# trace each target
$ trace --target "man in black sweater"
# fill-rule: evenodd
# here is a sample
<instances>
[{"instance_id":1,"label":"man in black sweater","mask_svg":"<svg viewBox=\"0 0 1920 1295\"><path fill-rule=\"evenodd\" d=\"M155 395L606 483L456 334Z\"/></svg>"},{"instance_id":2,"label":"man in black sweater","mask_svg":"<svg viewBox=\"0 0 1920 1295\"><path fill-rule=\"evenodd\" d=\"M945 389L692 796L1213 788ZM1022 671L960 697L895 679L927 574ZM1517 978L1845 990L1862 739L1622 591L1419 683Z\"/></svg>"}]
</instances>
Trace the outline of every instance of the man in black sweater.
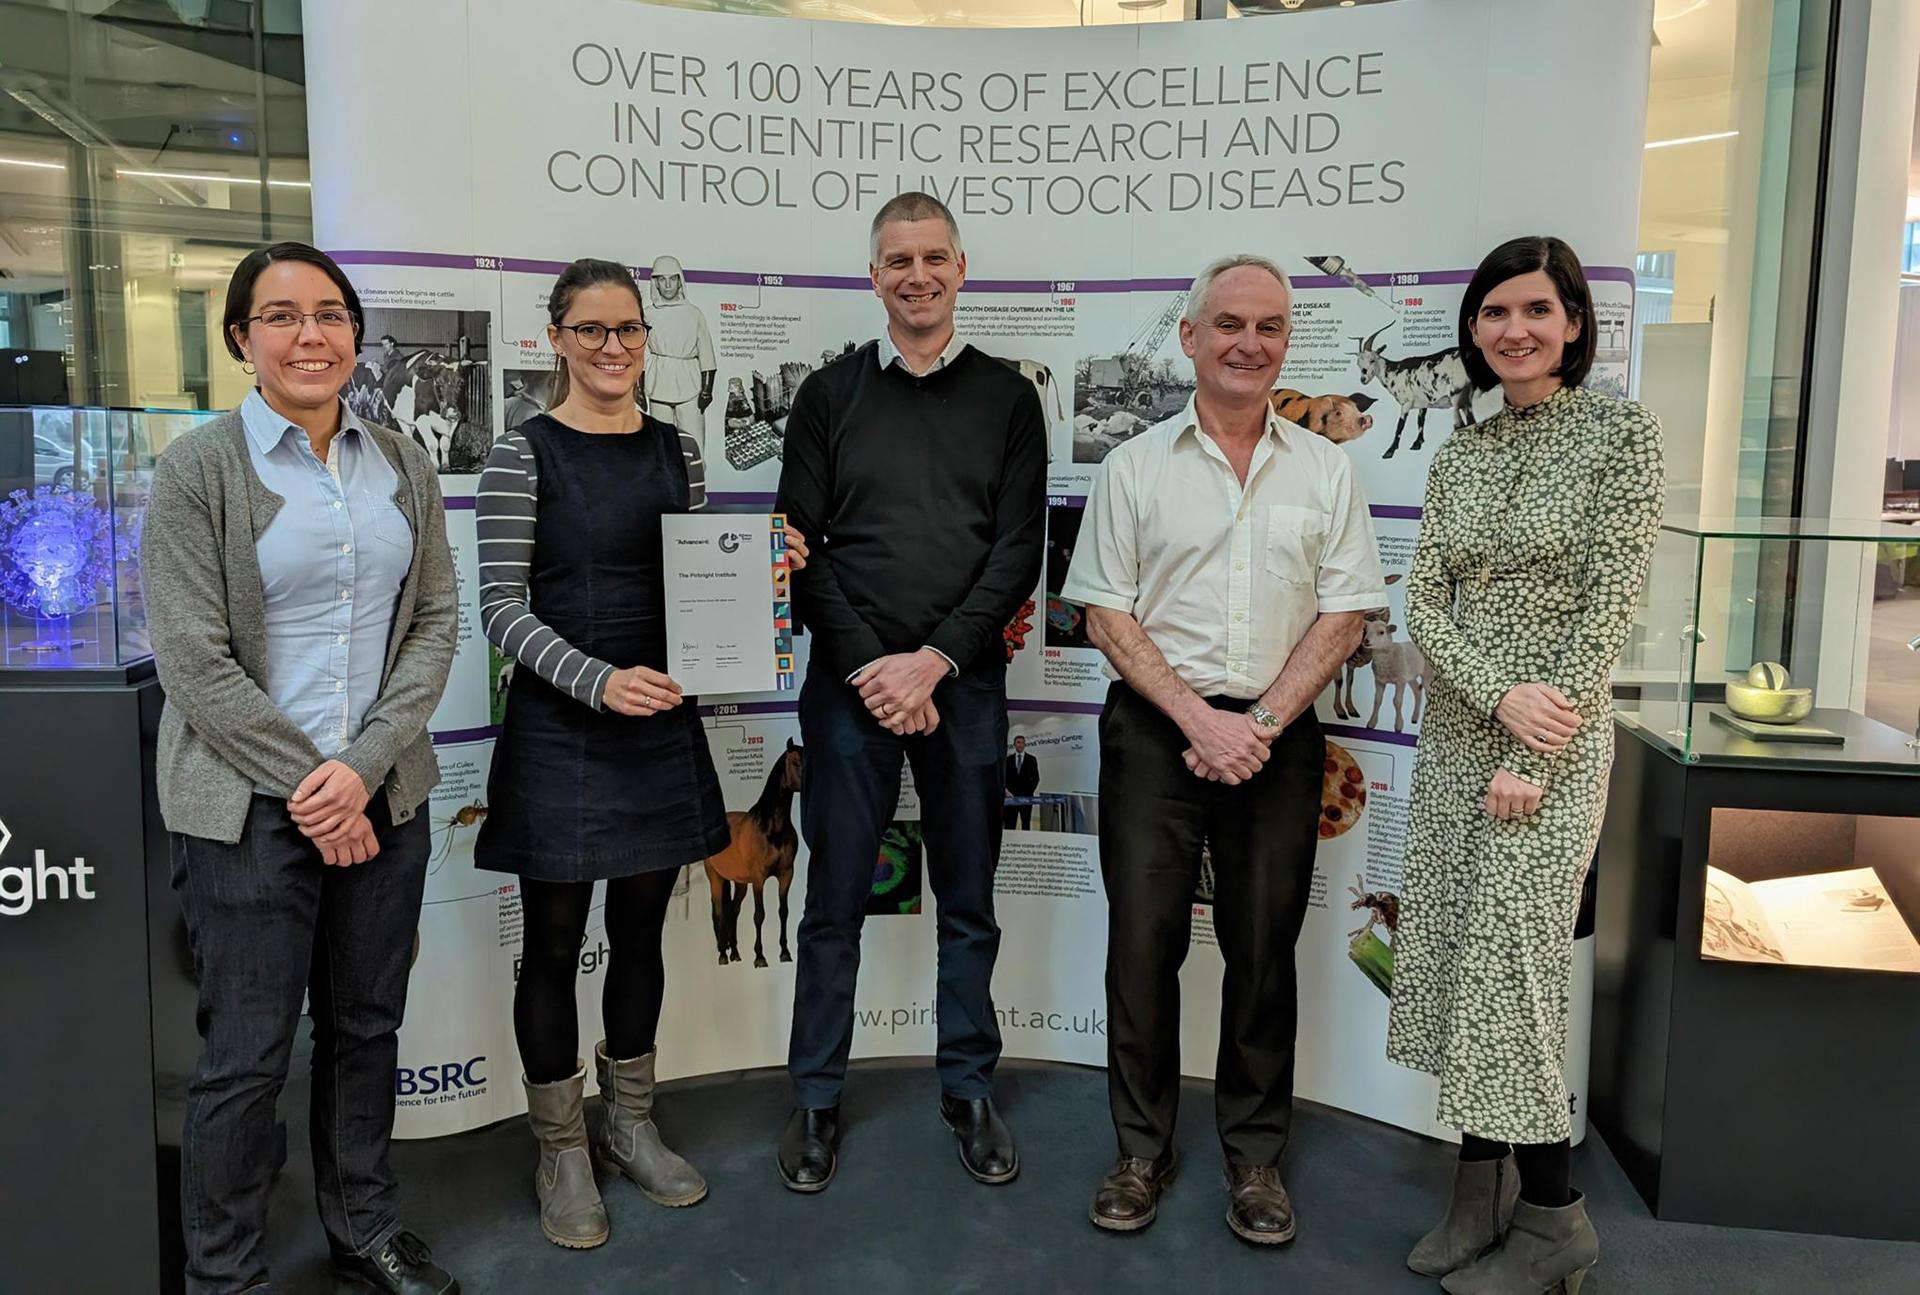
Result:
<instances>
[{"instance_id":1,"label":"man in black sweater","mask_svg":"<svg viewBox=\"0 0 1920 1295\"><path fill-rule=\"evenodd\" d=\"M886 203L872 224L870 272L889 324L882 337L824 366L802 383L788 417L778 506L805 535L821 537L807 568L794 578L794 609L813 641L799 712L807 759L801 825L811 853L801 926L789 1064L795 1107L778 1146L782 1179L797 1192L824 1190L837 1168L838 1108L852 1036L861 929L882 834L896 813L903 759L912 761L938 921L937 1056L943 1119L959 1140L962 1165L982 1183L1009 1182L1019 1170L1012 1135L991 1104L991 1077L1002 1046L989 988L1000 938L992 897L1004 798L1001 763L1008 733L1002 629L1037 586L1044 538L1045 422L1037 396L1024 377L954 337L954 299L966 276L957 224L943 204L927 194L906 193Z\"/></svg>"},{"instance_id":2,"label":"man in black sweater","mask_svg":"<svg viewBox=\"0 0 1920 1295\"><path fill-rule=\"evenodd\" d=\"M1008 797L1025 800L1034 796L1038 788L1039 778L1036 759L1025 752L1025 736L1015 736L1013 740L1013 753L1005 760L1005 789ZM1031 830L1032 804L1007 805L1004 817L1004 826L1009 829L1019 826L1024 830Z\"/></svg>"}]
</instances>

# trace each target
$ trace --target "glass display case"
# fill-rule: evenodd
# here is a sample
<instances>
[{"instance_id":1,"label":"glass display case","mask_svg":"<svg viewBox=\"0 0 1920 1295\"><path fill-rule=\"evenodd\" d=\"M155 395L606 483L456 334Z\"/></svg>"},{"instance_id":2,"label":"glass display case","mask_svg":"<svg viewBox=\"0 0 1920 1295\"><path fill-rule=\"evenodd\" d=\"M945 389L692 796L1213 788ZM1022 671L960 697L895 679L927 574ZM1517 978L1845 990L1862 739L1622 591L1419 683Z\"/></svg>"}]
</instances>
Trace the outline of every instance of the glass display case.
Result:
<instances>
[{"instance_id":1,"label":"glass display case","mask_svg":"<svg viewBox=\"0 0 1920 1295\"><path fill-rule=\"evenodd\" d=\"M139 576L138 549L154 458L174 437L214 416L204 412L148 411L93 408L0 406L0 670L52 671L126 666L150 655Z\"/></svg>"},{"instance_id":2,"label":"glass display case","mask_svg":"<svg viewBox=\"0 0 1920 1295\"><path fill-rule=\"evenodd\" d=\"M1635 628L1615 673L1615 708L1621 722L1684 763L1764 763L1783 767L1850 768L1920 774L1920 527L1875 520L1776 519L1662 525Z\"/></svg>"}]
</instances>

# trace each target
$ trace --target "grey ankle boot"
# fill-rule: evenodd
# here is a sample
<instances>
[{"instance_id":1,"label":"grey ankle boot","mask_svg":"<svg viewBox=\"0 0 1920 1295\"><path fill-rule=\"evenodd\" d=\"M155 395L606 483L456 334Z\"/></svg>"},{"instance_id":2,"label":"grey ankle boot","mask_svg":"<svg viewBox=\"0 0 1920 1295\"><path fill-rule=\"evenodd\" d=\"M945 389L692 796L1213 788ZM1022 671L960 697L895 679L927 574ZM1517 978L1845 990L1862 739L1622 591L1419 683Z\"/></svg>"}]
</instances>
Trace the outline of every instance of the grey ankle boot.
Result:
<instances>
[{"instance_id":1,"label":"grey ankle boot","mask_svg":"<svg viewBox=\"0 0 1920 1295\"><path fill-rule=\"evenodd\" d=\"M652 1202L673 1208L695 1204L706 1196L708 1187L700 1173L663 1143L652 1117L656 1052L632 1059L616 1060L607 1057L604 1040L595 1048L596 1070L605 1114L594 1149L610 1170L616 1170L631 1179Z\"/></svg>"},{"instance_id":2,"label":"grey ankle boot","mask_svg":"<svg viewBox=\"0 0 1920 1295\"><path fill-rule=\"evenodd\" d=\"M567 1248L594 1248L604 1243L610 1234L608 1217L595 1183L583 1110L584 1067L571 1078L550 1084L536 1084L523 1080L528 1102L529 1120L541 1152L535 1178L542 1231L551 1242Z\"/></svg>"},{"instance_id":3,"label":"grey ankle boot","mask_svg":"<svg viewBox=\"0 0 1920 1295\"><path fill-rule=\"evenodd\" d=\"M1444 1219L1416 1245L1406 1261L1409 1268L1424 1275L1440 1278L1475 1261L1504 1237L1512 1220L1519 1189L1516 1159L1510 1154L1498 1160L1457 1161L1450 1200Z\"/></svg>"},{"instance_id":4,"label":"grey ankle boot","mask_svg":"<svg viewBox=\"0 0 1920 1295\"><path fill-rule=\"evenodd\" d=\"M1598 1257L1598 1239L1586 1211L1583 1196L1576 1192L1571 1205L1545 1209L1521 1199L1516 1205L1511 1228L1501 1245L1482 1259L1443 1278L1442 1288L1453 1295L1537 1295L1541 1292L1576 1295Z\"/></svg>"}]
</instances>

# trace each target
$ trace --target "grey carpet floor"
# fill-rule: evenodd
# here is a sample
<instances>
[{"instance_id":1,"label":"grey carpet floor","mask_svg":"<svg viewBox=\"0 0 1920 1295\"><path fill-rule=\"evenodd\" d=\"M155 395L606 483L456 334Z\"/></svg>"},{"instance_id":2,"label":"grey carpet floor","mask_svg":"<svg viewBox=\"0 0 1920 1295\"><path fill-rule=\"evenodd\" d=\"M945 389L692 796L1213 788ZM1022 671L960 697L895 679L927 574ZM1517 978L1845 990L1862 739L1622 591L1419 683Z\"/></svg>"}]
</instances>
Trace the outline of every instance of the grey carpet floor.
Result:
<instances>
[{"instance_id":1,"label":"grey carpet floor","mask_svg":"<svg viewBox=\"0 0 1920 1295\"><path fill-rule=\"evenodd\" d=\"M1121 1237L1096 1230L1085 1217L1092 1190L1113 1156L1103 1071L1010 1061L1000 1068L996 1094L1021 1143L1022 1173L1013 1184L987 1189L966 1177L937 1115L937 1084L928 1061L860 1063L848 1083L841 1168L830 1191L804 1198L781 1186L771 1148L787 1112L784 1074L766 1071L681 1082L664 1090L658 1113L671 1142L708 1175L711 1197L689 1210L654 1207L626 1182L603 1182L614 1232L608 1245L590 1252L562 1251L542 1239L532 1198L533 1141L520 1120L449 1138L396 1145L407 1219L473 1295L533 1292L754 1292L967 1293L1086 1292L1172 1295L1273 1290L1376 1293L1438 1291L1438 1285L1403 1268L1404 1255L1438 1212L1450 1177L1451 1147L1312 1104L1300 1106L1284 1173L1299 1212L1299 1239L1272 1251L1247 1246L1227 1231L1208 1084L1186 1083L1177 1137L1182 1169L1151 1230ZM1920 1245L1656 1222L1596 1136L1575 1153L1575 1181L1588 1195L1603 1258L1585 1292L1920 1293ZM276 1291L311 1292L330 1289L305 1152L305 1080L297 1075L286 1093L293 1156L275 1191L272 1248Z\"/></svg>"}]
</instances>

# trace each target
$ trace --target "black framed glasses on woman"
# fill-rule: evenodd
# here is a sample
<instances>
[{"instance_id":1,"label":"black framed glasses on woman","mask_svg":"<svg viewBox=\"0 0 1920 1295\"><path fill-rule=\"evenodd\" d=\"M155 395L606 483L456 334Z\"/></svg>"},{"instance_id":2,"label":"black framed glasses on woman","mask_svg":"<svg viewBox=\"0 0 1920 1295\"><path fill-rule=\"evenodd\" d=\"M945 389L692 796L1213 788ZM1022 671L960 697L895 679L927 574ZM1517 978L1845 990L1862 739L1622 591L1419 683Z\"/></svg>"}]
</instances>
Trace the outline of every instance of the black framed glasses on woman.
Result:
<instances>
[{"instance_id":1,"label":"black framed glasses on woman","mask_svg":"<svg viewBox=\"0 0 1920 1295\"><path fill-rule=\"evenodd\" d=\"M571 325L561 324L554 327L574 332L577 343L590 350L598 350L603 347L609 333L615 335L623 348L630 351L639 350L643 345L649 329L644 323L630 322L610 327L600 323L588 322Z\"/></svg>"},{"instance_id":2,"label":"black framed glasses on woman","mask_svg":"<svg viewBox=\"0 0 1920 1295\"><path fill-rule=\"evenodd\" d=\"M274 329L292 329L301 327L306 319L311 318L321 329L344 329L353 327L355 322L354 314L345 308L330 307L311 312L302 312L288 308L274 308L246 318L249 324L257 322Z\"/></svg>"}]
</instances>

